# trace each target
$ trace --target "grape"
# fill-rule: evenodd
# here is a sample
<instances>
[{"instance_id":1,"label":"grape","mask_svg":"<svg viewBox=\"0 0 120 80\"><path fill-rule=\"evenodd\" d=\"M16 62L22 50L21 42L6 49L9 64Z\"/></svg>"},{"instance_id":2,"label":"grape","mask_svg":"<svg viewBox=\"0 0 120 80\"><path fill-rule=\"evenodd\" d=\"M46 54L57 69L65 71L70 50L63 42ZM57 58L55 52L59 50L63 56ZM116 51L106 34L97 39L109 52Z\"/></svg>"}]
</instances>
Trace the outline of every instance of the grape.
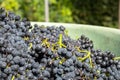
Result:
<instances>
[{"instance_id":1,"label":"grape","mask_svg":"<svg viewBox=\"0 0 120 80\"><path fill-rule=\"evenodd\" d=\"M17 65L20 61L20 58L21 57L17 56L13 58L13 60Z\"/></svg>"},{"instance_id":2,"label":"grape","mask_svg":"<svg viewBox=\"0 0 120 80\"><path fill-rule=\"evenodd\" d=\"M12 71L10 67L9 67L5 69L4 68L4 73L8 74L12 73Z\"/></svg>"},{"instance_id":3,"label":"grape","mask_svg":"<svg viewBox=\"0 0 120 80\"><path fill-rule=\"evenodd\" d=\"M21 73L26 70L25 67L20 67L18 70L19 73Z\"/></svg>"},{"instance_id":4,"label":"grape","mask_svg":"<svg viewBox=\"0 0 120 80\"><path fill-rule=\"evenodd\" d=\"M19 66L20 65L13 65L12 64L11 69L14 71L18 70Z\"/></svg>"},{"instance_id":5,"label":"grape","mask_svg":"<svg viewBox=\"0 0 120 80\"><path fill-rule=\"evenodd\" d=\"M39 63L36 62L32 64L33 69L34 68L38 68L39 67Z\"/></svg>"},{"instance_id":6,"label":"grape","mask_svg":"<svg viewBox=\"0 0 120 80\"><path fill-rule=\"evenodd\" d=\"M78 68L81 68L82 66L82 62L80 61L76 61L76 63L75 63Z\"/></svg>"},{"instance_id":7,"label":"grape","mask_svg":"<svg viewBox=\"0 0 120 80\"><path fill-rule=\"evenodd\" d=\"M69 67L70 66L70 62L66 61L63 63L64 66Z\"/></svg>"},{"instance_id":8,"label":"grape","mask_svg":"<svg viewBox=\"0 0 120 80\"><path fill-rule=\"evenodd\" d=\"M53 71L54 74L56 74L58 69L56 68L54 68Z\"/></svg>"},{"instance_id":9,"label":"grape","mask_svg":"<svg viewBox=\"0 0 120 80\"><path fill-rule=\"evenodd\" d=\"M13 58L13 56L12 55L8 55L7 58L8 60L12 60Z\"/></svg>"},{"instance_id":10,"label":"grape","mask_svg":"<svg viewBox=\"0 0 120 80\"><path fill-rule=\"evenodd\" d=\"M50 77L50 73L46 70L43 71L43 76L48 77Z\"/></svg>"},{"instance_id":11,"label":"grape","mask_svg":"<svg viewBox=\"0 0 120 80\"><path fill-rule=\"evenodd\" d=\"M65 72L70 72L70 68L67 67L65 68L64 69Z\"/></svg>"},{"instance_id":12,"label":"grape","mask_svg":"<svg viewBox=\"0 0 120 80\"><path fill-rule=\"evenodd\" d=\"M2 72L1 74L2 78L6 78L7 76L8 75Z\"/></svg>"},{"instance_id":13,"label":"grape","mask_svg":"<svg viewBox=\"0 0 120 80\"><path fill-rule=\"evenodd\" d=\"M29 79L33 79L33 74L29 71L28 73L27 71L27 76Z\"/></svg>"},{"instance_id":14,"label":"grape","mask_svg":"<svg viewBox=\"0 0 120 80\"><path fill-rule=\"evenodd\" d=\"M55 60L53 63L54 66L58 66L59 64L59 60Z\"/></svg>"},{"instance_id":15,"label":"grape","mask_svg":"<svg viewBox=\"0 0 120 80\"><path fill-rule=\"evenodd\" d=\"M57 77L56 80L63 80L61 77Z\"/></svg>"},{"instance_id":16,"label":"grape","mask_svg":"<svg viewBox=\"0 0 120 80\"><path fill-rule=\"evenodd\" d=\"M53 54L51 50L49 48L47 54L50 56Z\"/></svg>"},{"instance_id":17,"label":"grape","mask_svg":"<svg viewBox=\"0 0 120 80\"><path fill-rule=\"evenodd\" d=\"M25 80L26 79L25 76L21 75L18 80Z\"/></svg>"},{"instance_id":18,"label":"grape","mask_svg":"<svg viewBox=\"0 0 120 80\"><path fill-rule=\"evenodd\" d=\"M82 35L76 40L72 39L67 33L67 31L65 27L61 25L62 26L47 26L35 24L36 25L31 25L30 21L26 18L22 18L18 15L17 15L10 11L5 10L4 8L0 8L0 28L1 26L0 33L0 80L10 80L14 77L14 80L27 80L25 79L32 80L95 80L120 80L120 61L113 59L116 57L112 52L108 51L103 51L99 49L98 50L94 49L94 42L84 35Z\"/></svg>"},{"instance_id":19,"label":"grape","mask_svg":"<svg viewBox=\"0 0 120 80\"><path fill-rule=\"evenodd\" d=\"M60 76L63 72L63 69L58 69L57 72Z\"/></svg>"},{"instance_id":20,"label":"grape","mask_svg":"<svg viewBox=\"0 0 120 80\"><path fill-rule=\"evenodd\" d=\"M73 55L72 54L71 52L67 52L66 55L67 58L69 58Z\"/></svg>"},{"instance_id":21,"label":"grape","mask_svg":"<svg viewBox=\"0 0 120 80\"><path fill-rule=\"evenodd\" d=\"M74 66L70 66L70 71L74 71L75 70Z\"/></svg>"},{"instance_id":22,"label":"grape","mask_svg":"<svg viewBox=\"0 0 120 80\"><path fill-rule=\"evenodd\" d=\"M71 58L73 61L74 62L76 62L77 58L74 54Z\"/></svg>"},{"instance_id":23,"label":"grape","mask_svg":"<svg viewBox=\"0 0 120 80\"><path fill-rule=\"evenodd\" d=\"M2 62L1 63L0 62L1 68L5 68L7 64L5 63L7 62Z\"/></svg>"}]
</instances>

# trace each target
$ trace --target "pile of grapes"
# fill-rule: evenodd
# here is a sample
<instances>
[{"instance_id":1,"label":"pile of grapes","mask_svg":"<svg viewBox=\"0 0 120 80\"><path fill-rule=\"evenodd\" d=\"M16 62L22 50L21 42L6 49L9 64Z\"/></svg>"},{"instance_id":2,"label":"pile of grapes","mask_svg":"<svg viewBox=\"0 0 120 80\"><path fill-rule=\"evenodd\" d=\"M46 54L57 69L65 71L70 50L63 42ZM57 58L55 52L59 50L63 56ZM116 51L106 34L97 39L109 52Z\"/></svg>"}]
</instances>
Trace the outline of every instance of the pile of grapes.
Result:
<instances>
[{"instance_id":1,"label":"pile of grapes","mask_svg":"<svg viewBox=\"0 0 120 80\"><path fill-rule=\"evenodd\" d=\"M117 57L109 51L104 52L100 50L95 50L93 46L93 42L83 35L82 35L76 40L71 39L68 35L67 30L62 26L56 27L52 26L48 26L46 27L42 25L40 26L36 24L33 27L30 23L26 18L21 19L21 17L17 15L10 11L6 11L4 8L0 8L0 80L120 80L120 62L119 57Z\"/></svg>"}]
</instances>

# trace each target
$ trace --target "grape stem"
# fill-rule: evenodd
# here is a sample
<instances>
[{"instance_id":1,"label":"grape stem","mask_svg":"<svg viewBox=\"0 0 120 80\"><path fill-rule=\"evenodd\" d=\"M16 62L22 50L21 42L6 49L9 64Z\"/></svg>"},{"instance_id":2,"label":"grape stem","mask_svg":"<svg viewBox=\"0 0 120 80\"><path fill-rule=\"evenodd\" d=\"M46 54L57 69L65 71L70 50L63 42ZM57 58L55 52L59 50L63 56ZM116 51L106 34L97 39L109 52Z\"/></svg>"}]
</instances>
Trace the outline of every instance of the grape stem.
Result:
<instances>
[{"instance_id":1,"label":"grape stem","mask_svg":"<svg viewBox=\"0 0 120 80\"><path fill-rule=\"evenodd\" d=\"M115 60L120 60L120 57L114 57L116 58L112 58Z\"/></svg>"},{"instance_id":2,"label":"grape stem","mask_svg":"<svg viewBox=\"0 0 120 80\"><path fill-rule=\"evenodd\" d=\"M67 36L68 36L68 30L66 30L64 31Z\"/></svg>"},{"instance_id":3,"label":"grape stem","mask_svg":"<svg viewBox=\"0 0 120 80\"><path fill-rule=\"evenodd\" d=\"M62 34L60 34L59 37L58 43L60 48L65 47L66 47L62 42Z\"/></svg>"},{"instance_id":4,"label":"grape stem","mask_svg":"<svg viewBox=\"0 0 120 80\"><path fill-rule=\"evenodd\" d=\"M31 49L33 45L31 42L29 45L29 48L27 49Z\"/></svg>"},{"instance_id":5,"label":"grape stem","mask_svg":"<svg viewBox=\"0 0 120 80\"><path fill-rule=\"evenodd\" d=\"M29 37L24 37L23 39L25 40L29 40Z\"/></svg>"},{"instance_id":6,"label":"grape stem","mask_svg":"<svg viewBox=\"0 0 120 80\"><path fill-rule=\"evenodd\" d=\"M83 53L87 53L88 54L84 57L83 58L79 57L78 59L81 61L83 61L88 58L90 59L90 65L92 69L92 64L93 66L92 61L90 54L91 56L91 52L84 50L80 50L79 47L76 47L78 51Z\"/></svg>"},{"instance_id":7,"label":"grape stem","mask_svg":"<svg viewBox=\"0 0 120 80\"><path fill-rule=\"evenodd\" d=\"M15 76L13 75L11 80L14 80L15 78Z\"/></svg>"}]
</instances>

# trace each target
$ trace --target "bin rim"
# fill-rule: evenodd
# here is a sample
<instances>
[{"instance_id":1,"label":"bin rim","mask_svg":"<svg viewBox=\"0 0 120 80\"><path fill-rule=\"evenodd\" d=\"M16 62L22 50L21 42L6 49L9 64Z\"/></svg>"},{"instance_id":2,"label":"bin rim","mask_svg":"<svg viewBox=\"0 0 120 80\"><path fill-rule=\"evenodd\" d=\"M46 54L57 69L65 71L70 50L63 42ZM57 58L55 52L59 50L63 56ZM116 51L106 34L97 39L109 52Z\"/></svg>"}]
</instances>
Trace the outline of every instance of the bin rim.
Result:
<instances>
[{"instance_id":1,"label":"bin rim","mask_svg":"<svg viewBox=\"0 0 120 80\"><path fill-rule=\"evenodd\" d=\"M120 30L115 28L111 28L103 26L91 25L86 24L82 24L68 23L63 23L49 22L31 22L32 25L36 24L40 25L51 26L58 26L63 25L63 26L71 28L75 28L76 27L76 28L81 27L88 28L97 29L98 31L98 29L103 31L107 31L117 33L115 34L120 34ZM71 26L75 26L75 27L71 27ZM70 26L69 27L69 25L70 25Z\"/></svg>"}]
</instances>

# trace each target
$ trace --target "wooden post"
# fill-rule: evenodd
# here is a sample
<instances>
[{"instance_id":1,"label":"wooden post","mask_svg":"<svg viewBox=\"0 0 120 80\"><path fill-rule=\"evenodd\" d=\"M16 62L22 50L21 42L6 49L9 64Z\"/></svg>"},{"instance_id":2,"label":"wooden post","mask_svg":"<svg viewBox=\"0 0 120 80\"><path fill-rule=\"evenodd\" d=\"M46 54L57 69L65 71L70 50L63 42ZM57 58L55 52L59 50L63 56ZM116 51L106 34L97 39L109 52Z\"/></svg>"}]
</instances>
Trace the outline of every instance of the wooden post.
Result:
<instances>
[{"instance_id":1,"label":"wooden post","mask_svg":"<svg viewBox=\"0 0 120 80\"><path fill-rule=\"evenodd\" d=\"M119 1L118 6L119 4L118 11L118 27L120 30L120 0Z\"/></svg>"},{"instance_id":2,"label":"wooden post","mask_svg":"<svg viewBox=\"0 0 120 80\"><path fill-rule=\"evenodd\" d=\"M44 0L45 2L45 22L49 22L49 4L48 0Z\"/></svg>"}]
</instances>

